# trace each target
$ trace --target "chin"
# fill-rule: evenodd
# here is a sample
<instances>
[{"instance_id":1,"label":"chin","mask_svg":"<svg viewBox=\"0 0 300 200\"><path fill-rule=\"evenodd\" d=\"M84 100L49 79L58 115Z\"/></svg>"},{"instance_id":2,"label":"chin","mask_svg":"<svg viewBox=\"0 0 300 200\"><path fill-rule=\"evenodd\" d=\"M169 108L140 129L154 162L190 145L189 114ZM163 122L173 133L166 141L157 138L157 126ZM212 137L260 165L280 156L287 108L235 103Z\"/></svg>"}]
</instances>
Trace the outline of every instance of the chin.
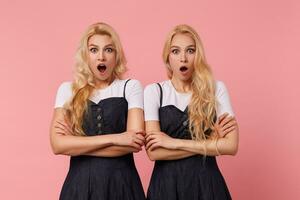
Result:
<instances>
[{"instance_id":1,"label":"chin","mask_svg":"<svg viewBox=\"0 0 300 200\"><path fill-rule=\"evenodd\" d=\"M182 81L191 81L192 80L192 76L181 76L180 79Z\"/></svg>"},{"instance_id":2,"label":"chin","mask_svg":"<svg viewBox=\"0 0 300 200\"><path fill-rule=\"evenodd\" d=\"M96 77L98 81L106 81L111 77L109 76L98 76Z\"/></svg>"}]
</instances>

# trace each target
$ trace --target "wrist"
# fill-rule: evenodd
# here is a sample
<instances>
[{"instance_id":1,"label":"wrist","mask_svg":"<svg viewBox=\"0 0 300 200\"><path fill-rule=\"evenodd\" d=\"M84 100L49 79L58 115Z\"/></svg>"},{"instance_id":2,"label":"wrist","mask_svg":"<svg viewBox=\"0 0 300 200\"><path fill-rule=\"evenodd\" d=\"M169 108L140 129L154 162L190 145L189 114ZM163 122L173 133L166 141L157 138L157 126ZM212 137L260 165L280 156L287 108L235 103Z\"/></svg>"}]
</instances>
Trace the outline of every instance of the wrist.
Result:
<instances>
[{"instance_id":1,"label":"wrist","mask_svg":"<svg viewBox=\"0 0 300 200\"><path fill-rule=\"evenodd\" d=\"M119 146L120 145L121 137L121 136L123 133L119 133L121 134L115 134L111 135L114 136L112 138L112 142L111 140L112 145L116 145Z\"/></svg>"},{"instance_id":2,"label":"wrist","mask_svg":"<svg viewBox=\"0 0 300 200\"><path fill-rule=\"evenodd\" d=\"M184 141L181 139L173 139L175 140L171 142L173 143L172 148L173 150L180 149L182 149L184 146Z\"/></svg>"}]
</instances>

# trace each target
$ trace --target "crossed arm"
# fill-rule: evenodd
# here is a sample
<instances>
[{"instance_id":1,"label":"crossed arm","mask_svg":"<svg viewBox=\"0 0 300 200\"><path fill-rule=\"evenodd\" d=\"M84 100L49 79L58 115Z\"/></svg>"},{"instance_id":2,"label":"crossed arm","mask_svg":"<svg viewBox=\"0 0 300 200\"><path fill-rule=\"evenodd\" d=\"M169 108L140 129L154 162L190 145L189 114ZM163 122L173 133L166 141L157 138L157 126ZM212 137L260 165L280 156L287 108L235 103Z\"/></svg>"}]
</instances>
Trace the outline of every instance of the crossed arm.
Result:
<instances>
[{"instance_id":1,"label":"crossed arm","mask_svg":"<svg viewBox=\"0 0 300 200\"><path fill-rule=\"evenodd\" d=\"M146 121L146 146L148 157L152 160L174 160L183 158L198 154L211 156L222 155L236 155L238 148L238 133L239 135L238 126L236 120L232 117L228 117L227 114L223 114L219 119L216 125L217 132L219 139L208 139L204 142L205 141L200 141L180 139L173 138L164 133L160 131L160 126L158 121Z\"/></svg>"},{"instance_id":2,"label":"crossed arm","mask_svg":"<svg viewBox=\"0 0 300 200\"><path fill-rule=\"evenodd\" d=\"M72 132L70 127L65 117L63 108L56 108L54 111L53 117L50 128L50 141L54 154L58 154L74 156L79 155L87 155L107 157L114 157L124 155L133 152L137 152L141 150L144 143L144 123L143 110L139 108L135 108L129 109L128 114L127 127L127 131L122 133L91 136L75 136Z\"/></svg>"}]
</instances>

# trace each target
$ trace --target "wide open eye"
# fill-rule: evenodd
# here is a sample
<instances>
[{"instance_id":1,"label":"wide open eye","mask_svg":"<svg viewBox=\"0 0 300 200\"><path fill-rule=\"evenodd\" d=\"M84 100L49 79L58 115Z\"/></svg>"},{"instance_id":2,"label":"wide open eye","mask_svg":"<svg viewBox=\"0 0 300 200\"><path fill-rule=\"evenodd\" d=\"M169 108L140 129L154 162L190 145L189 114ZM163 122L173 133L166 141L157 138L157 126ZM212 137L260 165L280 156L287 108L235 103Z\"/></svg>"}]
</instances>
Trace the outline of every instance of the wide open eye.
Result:
<instances>
[{"instance_id":1,"label":"wide open eye","mask_svg":"<svg viewBox=\"0 0 300 200\"><path fill-rule=\"evenodd\" d=\"M114 52L114 49L110 47L106 48L105 47L105 52L110 53Z\"/></svg>"},{"instance_id":2,"label":"wide open eye","mask_svg":"<svg viewBox=\"0 0 300 200\"><path fill-rule=\"evenodd\" d=\"M94 47L92 48L90 48L90 52L93 53L97 53L98 51L98 49Z\"/></svg>"},{"instance_id":3,"label":"wide open eye","mask_svg":"<svg viewBox=\"0 0 300 200\"><path fill-rule=\"evenodd\" d=\"M196 53L195 52L195 49L193 48L188 48L187 51L187 53L192 54Z\"/></svg>"},{"instance_id":4,"label":"wide open eye","mask_svg":"<svg viewBox=\"0 0 300 200\"><path fill-rule=\"evenodd\" d=\"M171 53L176 55L179 54L180 50L179 52L179 49L173 49L172 48Z\"/></svg>"}]
</instances>

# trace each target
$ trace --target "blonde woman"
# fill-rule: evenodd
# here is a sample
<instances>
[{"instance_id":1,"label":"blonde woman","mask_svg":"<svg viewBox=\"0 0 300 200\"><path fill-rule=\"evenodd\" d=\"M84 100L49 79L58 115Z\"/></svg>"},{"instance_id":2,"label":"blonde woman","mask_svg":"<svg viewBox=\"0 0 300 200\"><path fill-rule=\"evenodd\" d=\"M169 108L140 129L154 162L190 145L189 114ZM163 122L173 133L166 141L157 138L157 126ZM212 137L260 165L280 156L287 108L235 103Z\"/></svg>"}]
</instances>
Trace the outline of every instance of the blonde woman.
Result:
<instances>
[{"instance_id":1,"label":"blonde woman","mask_svg":"<svg viewBox=\"0 0 300 200\"><path fill-rule=\"evenodd\" d=\"M238 128L230 103L229 97L224 83L214 80L209 66L206 61L202 44L198 35L194 29L187 25L177 25L169 34L165 43L163 53L163 58L166 65L169 79L165 81L155 84L151 84L146 87L144 93L144 103L146 127L146 147L149 158L156 161L152 175L147 197L150 200L219 200L232 199L225 182L218 168L215 156L224 155L236 155L238 148Z\"/></svg>"},{"instance_id":2,"label":"blonde woman","mask_svg":"<svg viewBox=\"0 0 300 200\"><path fill-rule=\"evenodd\" d=\"M112 27L104 23L97 23L90 26L83 35L76 56L76 74L73 82L63 82L59 88L57 94L53 119L51 124L50 139L54 154L67 155L71 157L69 171L64 183L60 196L60 200L141 200L146 198L133 160L133 152L139 152L144 144L145 138L143 115L143 88L138 80L122 80L121 77L125 70L126 61L118 35Z\"/></svg>"}]
</instances>

